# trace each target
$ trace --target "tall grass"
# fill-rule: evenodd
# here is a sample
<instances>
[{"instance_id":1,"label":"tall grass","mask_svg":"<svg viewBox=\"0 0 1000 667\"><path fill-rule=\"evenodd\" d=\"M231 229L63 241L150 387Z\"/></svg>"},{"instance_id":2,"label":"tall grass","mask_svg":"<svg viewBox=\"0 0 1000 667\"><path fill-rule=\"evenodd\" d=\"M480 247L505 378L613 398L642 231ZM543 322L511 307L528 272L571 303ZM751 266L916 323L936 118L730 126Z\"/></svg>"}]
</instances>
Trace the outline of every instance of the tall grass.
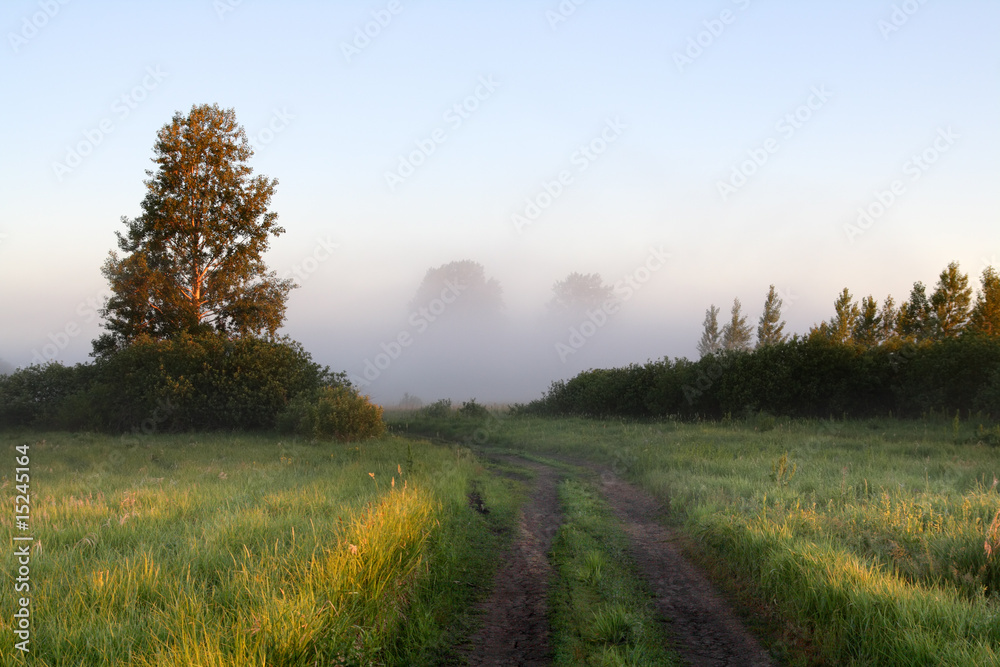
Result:
<instances>
[{"instance_id":1,"label":"tall grass","mask_svg":"<svg viewBox=\"0 0 1000 667\"><path fill-rule=\"evenodd\" d=\"M32 606L32 655L27 659L5 649L0 655L1 665L327 665L434 664L448 655L453 641L471 624L464 611L482 591L493 565L490 557L501 545L497 525L514 520L510 488L485 477L473 458L457 449L385 438L356 445L310 443L253 436L160 436L121 440L102 436L54 434L0 434L0 452L11 452L16 444L31 442L32 533L37 537L31 560ZM473 482L495 510L486 519L468 508L465 495ZM14 609L13 585L0 588L0 609ZM9 539L13 529L10 513L0 517L0 534ZM10 613L0 617L0 635L11 636ZM14 464L0 472L0 486L10 487ZM8 549L2 567L11 573L15 566Z\"/></svg>"},{"instance_id":2,"label":"tall grass","mask_svg":"<svg viewBox=\"0 0 1000 667\"><path fill-rule=\"evenodd\" d=\"M1000 664L1000 553L1000 494L994 481L1000 474L1000 450L980 438L991 430L974 422L937 419L909 422L874 420L861 422L773 420L763 428L759 420L710 424L640 423L581 420L510 419L506 423L501 442L523 451L592 458L635 480L670 506L674 519L700 546L700 551L746 582L759 599L771 602L787 622L806 634L820 659L842 664Z\"/></svg>"}]
</instances>

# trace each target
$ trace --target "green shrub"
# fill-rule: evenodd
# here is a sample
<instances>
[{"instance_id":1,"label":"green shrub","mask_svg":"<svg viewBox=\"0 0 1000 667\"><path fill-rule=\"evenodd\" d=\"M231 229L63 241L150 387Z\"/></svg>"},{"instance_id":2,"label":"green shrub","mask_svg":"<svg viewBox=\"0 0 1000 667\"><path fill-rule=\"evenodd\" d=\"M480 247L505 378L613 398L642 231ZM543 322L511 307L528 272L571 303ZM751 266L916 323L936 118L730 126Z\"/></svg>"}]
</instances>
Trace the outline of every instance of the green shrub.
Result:
<instances>
[{"instance_id":1,"label":"green shrub","mask_svg":"<svg viewBox=\"0 0 1000 667\"><path fill-rule=\"evenodd\" d=\"M441 399L420 409L419 414L425 417L436 418L447 418L451 416L452 410L450 399Z\"/></svg>"},{"instance_id":2,"label":"green shrub","mask_svg":"<svg viewBox=\"0 0 1000 667\"><path fill-rule=\"evenodd\" d=\"M143 339L97 363L98 381L112 389L102 411L110 430L207 430L224 429L249 430L273 428L277 416L296 395L330 384L347 384L345 379L316 364L298 343L287 340L271 340L255 338L231 339L215 335L194 337L185 335L169 340Z\"/></svg>"},{"instance_id":3,"label":"green shrub","mask_svg":"<svg viewBox=\"0 0 1000 667\"><path fill-rule=\"evenodd\" d=\"M304 392L290 400L284 410L276 416L275 427L279 433L304 435L311 437L314 428L315 418L315 409L316 397L314 393L308 393Z\"/></svg>"},{"instance_id":4,"label":"green shrub","mask_svg":"<svg viewBox=\"0 0 1000 667\"><path fill-rule=\"evenodd\" d=\"M297 395L314 393L326 385L349 386L346 376L315 364L301 345L288 339L279 340L256 338L229 339L220 335L182 336L167 340L140 339L121 351L102 357L92 364L67 367L57 363L29 367L0 378L0 427L25 426L64 429L95 429L116 432L142 432L196 430L256 430L273 428L277 417Z\"/></svg>"},{"instance_id":5,"label":"green shrub","mask_svg":"<svg viewBox=\"0 0 1000 667\"><path fill-rule=\"evenodd\" d=\"M276 418L279 430L318 439L335 439L346 442L362 440L383 435L386 430L382 407L371 403L368 397L361 395L351 387L339 386L330 386L310 395L301 395L290 402L288 408Z\"/></svg>"},{"instance_id":6,"label":"green shrub","mask_svg":"<svg viewBox=\"0 0 1000 667\"><path fill-rule=\"evenodd\" d=\"M340 386L326 387L321 391L317 402L316 419L314 427L314 435L318 438L332 437L342 441L362 440L383 435L386 429L381 406L371 403L368 396L362 396L351 388Z\"/></svg>"},{"instance_id":7,"label":"green shrub","mask_svg":"<svg viewBox=\"0 0 1000 667\"><path fill-rule=\"evenodd\" d=\"M78 392L86 386L90 369L82 365L68 367L56 362L51 362L44 365L32 365L18 370L8 375L0 376L0 427L33 426L45 426L55 421L61 405L68 397Z\"/></svg>"},{"instance_id":8,"label":"green shrub","mask_svg":"<svg viewBox=\"0 0 1000 667\"><path fill-rule=\"evenodd\" d=\"M490 417L490 413L486 407L477 403L475 399L471 399L470 401L464 402L458 410L459 415L466 418L475 419L486 419Z\"/></svg>"},{"instance_id":9,"label":"green shrub","mask_svg":"<svg viewBox=\"0 0 1000 667\"><path fill-rule=\"evenodd\" d=\"M1000 417L1000 338L965 335L950 339L917 343L896 340L868 348L859 345L838 343L821 337L796 338L750 351L712 353L696 361L668 359L620 368L587 370L570 379L553 382L544 397L515 409L518 414L590 416L594 417L719 419L728 414L818 418L848 415L855 418L895 416L916 417L927 414L979 411L992 418ZM776 423L763 416L754 420L758 430L770 430Z\"/></svg>"}]
</instances>

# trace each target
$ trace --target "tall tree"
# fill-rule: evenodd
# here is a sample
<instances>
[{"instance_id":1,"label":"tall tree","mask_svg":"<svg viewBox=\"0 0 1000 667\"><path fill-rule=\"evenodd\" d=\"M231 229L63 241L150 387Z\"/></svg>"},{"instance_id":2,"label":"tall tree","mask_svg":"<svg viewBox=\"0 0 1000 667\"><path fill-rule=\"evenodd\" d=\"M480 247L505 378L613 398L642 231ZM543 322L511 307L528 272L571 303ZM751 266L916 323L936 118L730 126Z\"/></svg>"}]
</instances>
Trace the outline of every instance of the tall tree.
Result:
<instances>
[{"instance_id":1,"label":"tall tree","mask_svg":"<svg viewBox=\"0 0 1000 667\"><path fill-rule=\"evenodd\" d=\"M934 334L936 338L949 338L959 335L968 322L973 289L969 286L968 276L960 272L958 262L951 262L941 273L935 290L930 299L931 310L934 326Z\"/></svg>"},{"instance_id":2,"label":"tall tree","mask_svg":"<svg viewBox=\"0 0 1000 667\"><path fill-rule=\"evenodd\" d=\"M548 304L549 311L558 314L577 314L584 313L589 310L599 308L606 302L613 299L614 295L612 286L604 284L599 273L585 274L575 272L569 274L564 280L558 281L553 286L554 296Z\"/></svg>"},{"instance_id":3,"label":"tall tree","mask_svg":"<svg viewBox=\"0 0 1000 667\"><path fill-rule=\"evenodd\" d=\"M879 314L880 327L879 340L884 342L891 340L898 335L897 327L898 323L899 311L895 306L895 302L892 296L888 295L884 301Z\"/></svg>"},{"instance_id":4,"label":"tall tree","mask_svg":"<svg viewBox=\"0 0 1000 667\"><path fill-rule=\"evenodd\" d=\"M160 129L154 147L154 170L147 170L146 194L141 204L142 214L135 219L121 218L127 231L116 233L119 249L127 255L120 257L112 251L101 269L112 290L101 311L105 331L94 343L94 354L101 355L123 348L141 334L163 339L179 333L215 332L226 336L273 335L284 321L287 295L294 286L293 281L280 279L263 264L262 255L268 249L269 238L285 231L276 224L277 214L268 210L278 180L254 175L247 162L253 153L243 128L237 124L234 111L213 105L195 105L186 116L177 111L171 122Z\"/></svg>"},{"instance_id":5,"label":"tall tree","mask_svg":"<svg viewBox=\"0 0 1000 667\"><path fill-rule=\"evenodd\" d=\"M989 336L1000 336L1000 276L993 267L988 266L981 275L981 287L977 294L976 301L971 313L968 329L970 333Z\"/></svg>"},{"instance_id":6,"label":"tall tree","mask_svg":"<svg viewBox=\"0 0 1000 667\"><path fill-rule=\"evenodd\" d=\"M722 344L721 337L718 325L718 316L720 309L712 304L706 312L705 319L703 323L703 333L697 347L699 353L701 357L719 352L722 348Z\"/></svg>"},{"instance_id":7,"label":"tall tree","mask_svg":"<svg viewBox=\"0 0 1000 667\"><path fill-rule=\"evenodd\" d=\"M852 336L855 343L867 347L874 347L880 342L882 334L881 321L881 314L877 303L871 295L863 298L853 325Z\"/></svg>"},{"instance_id":8,"label":"tall tree","mask_svg":"<svg viewBox=\"0 0 1000 667\"><path fill-rule=\"evenodd\" d=\"M835 302L835 315L830 321L828 327L829 338L834 341L840 343L850 343L852 339L854 324L860 312L858 307L854 302L849 290L845 287Z\"/></svg>"},{"instance_id":9,"label":"tall tree","mask_svg":"<svg viewBox=\"0 0 1000 667\"><path fill-rule=\"evenodd\" d=\"M921 341L930 337L933 329L933 324L931 306L926 294L926 289L922 282L918 281L913 284L908 301L902 304L900 308L897 327L901 337L910 340Z\"/></svg>"},{"instance_id":10,"label":"tall tree","mask_svg":"<svg viewBox=\"0 0 1000 667\"><path fill-rule=\"evenodd\" d=\"M725 350L749 350L752 337L752 330L750 326L747 322L747 317L741 314L741 304L738 298L734 298L731 314L730 322L723 327L722 336L722 345Z\"/></svg>"},{"instance_id":11,"label":"tall tree","mask_svg":"<svg viewBox=\"0 0 1000 667\"><path fill-rule=\"evenodd\" d=\"M773 283L766 297L762 314L759 320L757 331L757 347L775 344L783 342L787 337L783 332L785 322L781 320L781 309L783 302L776 292Z\"/></svg>"}]
</instances>

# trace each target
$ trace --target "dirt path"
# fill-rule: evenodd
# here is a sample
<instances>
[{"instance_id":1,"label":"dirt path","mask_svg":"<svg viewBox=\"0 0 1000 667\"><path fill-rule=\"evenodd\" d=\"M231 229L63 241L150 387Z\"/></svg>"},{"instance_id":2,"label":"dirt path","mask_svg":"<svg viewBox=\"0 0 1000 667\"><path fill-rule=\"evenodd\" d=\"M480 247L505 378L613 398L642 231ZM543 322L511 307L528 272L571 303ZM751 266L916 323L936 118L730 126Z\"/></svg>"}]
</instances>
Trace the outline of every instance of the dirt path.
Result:
<instances>
[{"instance_id":1,"label":"dirt path","mask_svg":"<svg viewBox=\"0 0 1000 667\"><path fill-rule=\"evenodd\" d=\"M496 576L492 595L481 605L484 612L484 627L470 639L472 648L468 656L468 664L478 666L541 666L551 664L552 654L549 640L548 605L548 585L552 575L548 554L561 519L556 487L557 473L550 467L513 457L504 457L508 461L535 471L534 487L520 517L518 535Z\"/></svg>"},{"instance_id":2,"label":"dirt path","mask_svg":"<svg viewBox=\"0 0 1000 667\"><path fill-rule=\"evenodd\" d=\"M629 537L632 556L656 597L656 607L666 620L675 640L673 647L684 660L693 665L775 665L768 654L745 628L713 586L677 549L672 532L657 520L664 510L652 496L606 471L601 476L601 490Z\"/></svg>"},{"instance_id":3,"label":"dirt path","mask_svg":"<svg viewBox=\"0 0 1000 667\"><path fill-rule=\"evenodd\" d=\"M664 508L650 495L607 471L599 471L588 463L572 461L577 465L600 473L600 488L629 538L631 555L655 596L655 603L673 638L672 648L690 665L766 666L776 664L738 619L711 583L680 553L671 530L660 523ZM484 627L472 638L468 665L529 666L551 664L547 596L552 569L547 556L561 519L556 486L559 476L554 468L514 456L486 454L487 458L497 459L532 470L536 475L533 488L520 518L519 535L497 574L492 595L480 606L484 613Z\"/></svg>"}]
</instances>

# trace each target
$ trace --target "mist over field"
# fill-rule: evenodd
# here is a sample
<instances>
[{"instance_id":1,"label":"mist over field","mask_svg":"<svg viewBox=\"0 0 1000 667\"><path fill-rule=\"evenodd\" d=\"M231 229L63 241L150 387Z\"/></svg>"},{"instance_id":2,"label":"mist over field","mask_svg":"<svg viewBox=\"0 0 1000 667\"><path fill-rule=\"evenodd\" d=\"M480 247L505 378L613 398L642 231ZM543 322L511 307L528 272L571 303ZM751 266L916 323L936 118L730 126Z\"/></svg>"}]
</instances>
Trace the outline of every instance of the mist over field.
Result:
<instances>
[{"instance_id":1,"label":"mist over field","mask_svg":"<svg viewBox=\"0 0 1000 667\"><path fill-rule=\"evenodd\" d=\"M704 3L352 3L182 2L124 10L119 2L44 5L26 0L3 4L0 18L7 39L0 63L13 96L0 135L9 159L0 164L5 206L0 232L0 372L34 363L87 361L108 284L99 273L125 217L138 216L156 133L177 113L205 103L232 109L251 141L253 173L279 179L271 206L286 232L272 239L263 259L277 275L295 280L280 333L301 342L316 360L348 375L376 400L395 405L406 393L420 398L509 402L535 399L551 382L589 368L695 356L705 310L714 303L725 314L736 297L754 328L771 284L781 297L786 333L801 333L831 316L833 301L846 285L855 297L905 299L915 280L932 285L940 269L955 260L975 283L985 266L999 264L997 156L1000 149L997 4L978 0L947 3L761 3L745 0ZM491 315L419 315L418 291L429 270L474 261L498 285L501 304ZM548 307L555 284L573 274L596 275L617 294L615 312L555 317ZM670 256L653 270L647 266L651 251Z\"/></svg>"},{"instance_id":2,"label":"mist over field","mask_svg":"<svg viewBox=\"0 0 1000 667\"><path fill-rule=\"evenodd\" d=\"M676 356L697 357L695 349L706 305L685 294L680 281L683 273L694 269L690 258L679 257L667 244L643 246L634 245L619 260L567 266L564 272L537 262L523 267L502 264L499 258L484 266L487 275L495 278L502 290L502 307L492 315L455 313L472 295L457 293L455 303L416 302L416 292L428 268L411 270L408 284L389 285L375 273L367 280L352 281L352 270L338 266L334 256L298 280L301 287L291 293L285 333L303 344L319 362L346 373L363 392L388 405L396 404L407 394L428 402L447 397L456 402L475 398L481 402L522 402L536 398L555 380L568 378L587 368L617 366ZM100 334L95 299L64 306L79 316L29 350L31 357L47 359L55 348L68 363L87 360L91 340ZM555 315L549 306L553 284L574 270L602 269L603 282L613 291L613 303ZM805 330L812 322L807 316L796 318L796 292L785 291L785 318ZM743 297L748 311L759 310L768 286L763 283ZM724 305L731 297L721 294L716 302ZM655 271L645 267L652 257ZM333 252L347 255L342 246Z\"/></svg>"},{"instance_id":3,"label":"mist over field","mask_svg":"<svg viewBox=\"0 0 1000 667\"><path fill-rule=\"evenodd\" d=\"M668 350L685 346L684 331L667 317L655 317L657 304L670 292L656 286L669 280L669 257L658 247L639 256L635 267L613 282L606 281L610 300L559 314L551 309L552 288L509 294L500 291L501 303L494 309L468 309L478 298L471 290L462 290L462 281L430 290L422 297L394 294L386 299L396 307L373 326L346 327L348 332L315 321L318 332L303 332L301 339L314 349L333 339L348 357L344 367L355 384L378 399L392 403L407 393L426 401L446 397L494 402L522 401L537 397L552 380L570 376L583 369L600 365L631 363L635 358L661 358ZM656 269L650 272L645 263L651 262ZM503 285L493 274L492 278L502 290Z\"/></svg>"}]
</instances>

